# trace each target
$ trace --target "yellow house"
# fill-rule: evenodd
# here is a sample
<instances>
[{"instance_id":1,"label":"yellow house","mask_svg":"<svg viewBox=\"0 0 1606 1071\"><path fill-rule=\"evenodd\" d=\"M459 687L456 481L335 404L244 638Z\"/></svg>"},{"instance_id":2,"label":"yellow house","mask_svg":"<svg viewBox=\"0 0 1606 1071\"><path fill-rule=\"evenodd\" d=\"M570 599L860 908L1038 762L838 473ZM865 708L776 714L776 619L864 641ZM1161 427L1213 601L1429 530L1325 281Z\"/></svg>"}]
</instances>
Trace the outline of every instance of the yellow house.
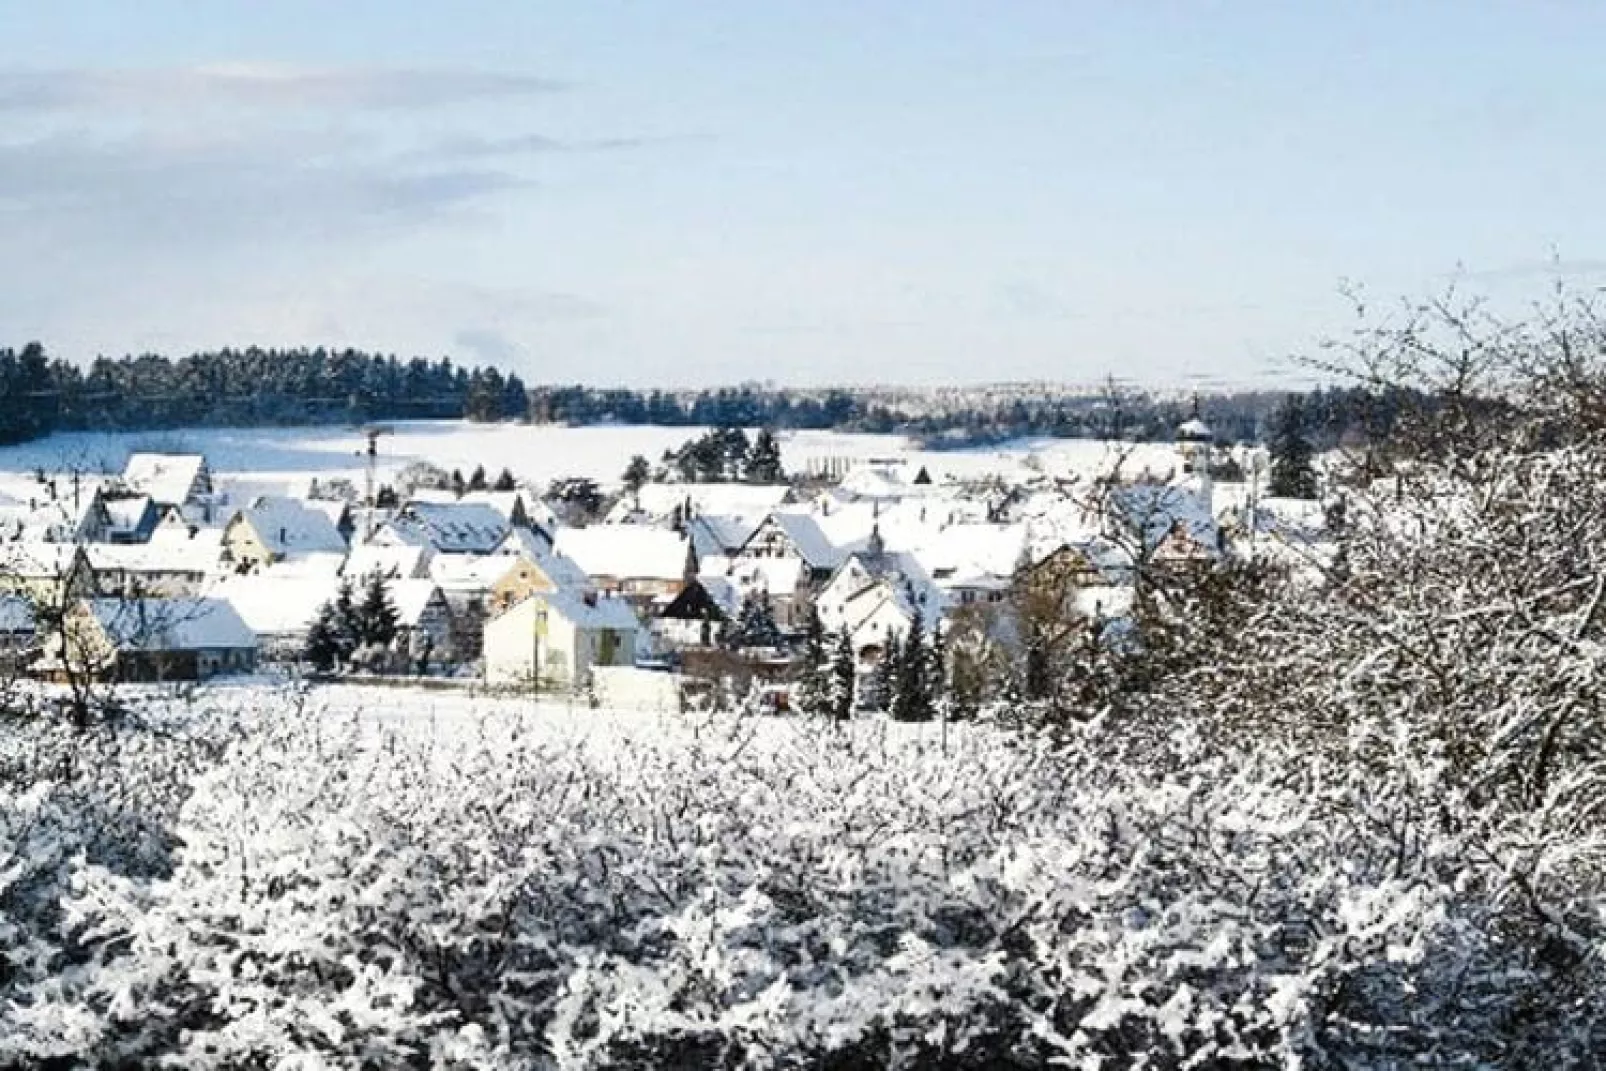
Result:
<instances>
[{"instance_id":1,"label":"yellow house","mask_svg":"<svg viewBox=\"0 0 1606 1071\"><path fill-rule=\"evenodd\" d=\"M93 586L93 573L83 547L69 543L20 542L0 545L0 594L14 594L22 597L39 607L59 607L90 592Z\"/></svg>"}]
</instances>

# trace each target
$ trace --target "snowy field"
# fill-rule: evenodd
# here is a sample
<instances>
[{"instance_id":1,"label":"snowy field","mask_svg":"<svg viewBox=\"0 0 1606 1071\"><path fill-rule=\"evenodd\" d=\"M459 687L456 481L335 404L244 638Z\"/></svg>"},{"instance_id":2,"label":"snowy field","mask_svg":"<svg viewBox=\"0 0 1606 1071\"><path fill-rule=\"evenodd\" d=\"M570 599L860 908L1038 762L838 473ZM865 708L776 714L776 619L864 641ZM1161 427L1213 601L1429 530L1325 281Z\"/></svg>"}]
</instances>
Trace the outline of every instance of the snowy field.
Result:
<instances>
[{"instance_id":1,"label":"snowy field","mask_svg":"<svg viewBox=\"0 0 1606 1071\"><path fill-rule=\"evenodd\" d=\"M384 482L410 462L421 460L466 473L482 464L492 475L503 467L537 487L558 476L588 476L606 484L616 482L632 455L641 454L653 461L707 429L640 426L563 427L550 425L474 424L458 421L419 421L393 423L394 433L380 439L379 478ZM67 432L24 444L0 448L0 473L72 469L120 473L130 451L202 452L215 472L264 479L292 479L309 475L361 477L365 442L355 427L205 428L131 432ZM1053 475L1081 474L1109 464L1119 448L1103 441L1033 440L974 450L932 452L918 449L901 436L802 431L781 433L783 461L789 471L800 472L825 464L879 459L926 466L933 478L1018 475L1027 465ZM1172 444L1121 444L1130 454L1127 466L1165 471L1176 462Z\"/></svg>"}]
</instances>

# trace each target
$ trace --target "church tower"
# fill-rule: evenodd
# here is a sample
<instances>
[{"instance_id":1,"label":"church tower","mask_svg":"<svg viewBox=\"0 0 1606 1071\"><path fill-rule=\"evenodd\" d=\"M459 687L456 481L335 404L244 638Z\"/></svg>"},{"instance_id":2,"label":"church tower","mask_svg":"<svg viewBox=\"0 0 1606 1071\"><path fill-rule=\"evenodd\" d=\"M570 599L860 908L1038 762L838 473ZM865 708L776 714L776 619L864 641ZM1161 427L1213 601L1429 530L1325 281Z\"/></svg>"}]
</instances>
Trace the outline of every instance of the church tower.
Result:
<instances>
[{"instance_id":1,"label":"church tower","mask_svg":"<svg viewBox=\"0 0 1606 1071\"><path fill-rule=\"evenodd\" d=\"M1176 434L1177 446L1181 459L1182 485L1199 497L1205 508L1213 513L1213 485L1211 473L1214 449L1214 432L1200 417L1198 399L1196 395L1190 418L1178 427Z\"/></svg>"}]
</instances>

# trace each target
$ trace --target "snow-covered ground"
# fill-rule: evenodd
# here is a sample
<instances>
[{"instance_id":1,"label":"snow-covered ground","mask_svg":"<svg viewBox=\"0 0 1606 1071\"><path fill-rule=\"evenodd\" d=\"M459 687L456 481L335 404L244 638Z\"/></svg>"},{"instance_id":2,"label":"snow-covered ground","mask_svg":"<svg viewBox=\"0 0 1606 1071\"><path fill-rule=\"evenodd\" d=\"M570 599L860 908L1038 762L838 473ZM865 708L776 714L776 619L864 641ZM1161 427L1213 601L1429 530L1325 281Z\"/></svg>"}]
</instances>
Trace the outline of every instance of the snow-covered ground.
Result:
<instances>
[{"instance_id":1,"label":"snow-covered ground","mask_svg":"<svg viewBox=\"0 0 1606 1071\"><path fill-rule=\"evenodd\" d=\"M706 429L614 425L572 428L551 425L475 424L458 421L395 422L394 433L380 438L379 478L386 481L409 462L420 460L467 473L480 464L493 474L504 467L536 487L558 476L590 477L605 483L616 482L632 455L641 454L654 461ZM133 451L204 453L214 472L267 479L318 476L360 478L366 444L355 427L201 428L130 432L70 432L0 449L0 473L74 468L94 472L120 472ZM997 447L941 452L919 450L902 436L804 431L782 433L783 462L790 471L803 471L834 462L850 464L877 459L927 466L933 478L1018 475L1027 464L1053 476L1105 467L1124 450L1128 469L1165 472L1176 463L1172 444L1115 444L1084 440L1026 440Z\"/></svg>"}]
</instances>

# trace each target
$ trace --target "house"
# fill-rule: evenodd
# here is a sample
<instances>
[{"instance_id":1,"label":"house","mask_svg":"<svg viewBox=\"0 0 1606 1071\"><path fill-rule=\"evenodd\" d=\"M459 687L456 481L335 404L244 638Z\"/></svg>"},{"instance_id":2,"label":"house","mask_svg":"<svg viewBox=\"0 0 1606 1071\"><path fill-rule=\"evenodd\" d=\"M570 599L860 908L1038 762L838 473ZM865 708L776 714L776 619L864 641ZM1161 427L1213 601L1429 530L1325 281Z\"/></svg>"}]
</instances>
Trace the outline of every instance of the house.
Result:
<instances>
[{"instance_id":1,"label":"house","mask_svg":"<svg viewBox=\"0 0 1606 1071\"><path fill-rule=\"evenodd\" d=\"M228 603L257 637L260 657L272 661L299 661L305 651L308 633L324 604L334 599L337 585L320 576L279 576L270 572L226 576L207 589L207 596Z\"/></svg>"},{"instance_id":2,"label":"house","mask_svg":"<svg viewBox=\"0 0 1606 1071\"><path fill-rule=\"evenodd\" d=\"M199 594L205 583L220 570L222 558L221 531L206 528L192 536L162 530L149 542L122 544L117 543L89 544L84 549L93 572L96 591L102 595L178 597Z\"/></svg>"},{"instance_id":3,"label":"house","mask_svg":"<svg viewBox=\"0 0 1606 1071\"><path fill-rule=\"evenodd\" d=\"M639 623L629 604L622 599L564 592L536 593L487 622L484 631L485 677L487 684L572 690L588 686L593 667L633 665Z\"/></svg>"},{"instance_id":4,"label":"house","mask_svg":"<svg viewBox=\"0 0 1606 1071\"><path fill-rule=\"evenodd\" d=\"M410 502L437 505L486 507L495 512L508 527L529 529L544 528L550 530L550 513L538 501L527 497L525 492L516 489L511 491L469 491L460 496L449 490L419 488L413 492Z\"/></svg>"},{"instance_id":5,"label":"house","mask_svg":"<svg viewBox=\"0 0 1606 1071\"><path fill-rule=\"evenodd\" d=\"M496 508L484 502L436 502L414 499L404 505L398 513L377 530L369 542L384 545L427 546L440 554L490 554L499 546L513 526Z\"/></svg>"},{"instance_id":6,"label":"house","mask_svg":"<svg viewBox=\"0 0 1606 1071\"><path fill-rule=\"evenodd\" d=\"M176 507L199 504L211 496L213 490L211 474L203 454L132 453L128 459L121 480L129 490L148 496L159 505Z\"/></svg>"},{"instance_id":7,"label":"house","mask_svg":"<svg viewBox=\"0 0 1606 1071\"><path fill-rule=\"evenodd\" d=\"M913 556L940 591L946 608L1001 602L1007 597L1017 567L1026 553L1028 532L1026 526L976 523L946 525L911 551Z\"/></svg>"},{"instance_id":8,"label":"house","mask_svg":"<svg viewBox=\"0 0 1606 1071\"><path fill-rule=\"evenodd\" d=\"M507 569L490 585L488 605L493 616L532 594L566 590L580 594L591 587L590 580L572 560L551 551L532 546L517 555L497 555L508 562Z\"/></svg>"},{"instance_id":9,"label":"house","mask_svg":"<svg viewBox=\"0 0 1606 1071\"><path fill-rule=\"evenodd\" d=\"M694 578L685 584L679 594L651 618L649 629L661 648L673 650L695 647L710 647L717 641L721 626L732 617L732 609L722 601L720 595L700 578Z\"/></svg>"},{"instance_id":10,"label":"house","mask_svg":"<svg viewBox=\"0 0 1606 1071\"><path fill-rule=\"evenodd\" d=\"M580 528L559 528L554 546L556 553L574 562L597 590L607 593L624 595L642 603L666 603L678 594L685 580L691 548L687 539L680 533L646 526L601 524Z\"/></svg>"},{"instance_id":11,"label":"house","mask_svg":"<svg viewBox=\"0 0 1606 1071\"><path fill-rule=\"evenodd\" d=\"M733 556L737 560L788 558L799 560L806 567L809 586L814 587L826 582L842 560L843 554L827 536L819 523L813 516L798 512L777 511L767 515Z\"/></svg>"},{"instance_id":12,"label":"house","mask_svg":"<svg viewBox=\"0 0 1606 1071\"><path fill-rule=\"evenodd\" d=\"M887 625L901 633L917 622L923 629L932 627L940 620L943 595L912 554L887 552L877 530L873 530L867 549L849 555L815 599L815 610L823 627L828 631L846 630L854 637L873 622L872 637L860 646L884 644Z\"/></svg>"},{"instance_id":13,"label":"house","mask_svg":"<svg viewBox=\"0 0 1606 1071\"><path fill-rule=\"evenodd\" d=\"M430 661L440 662L453 656L453 617L448 601L438 585L427 579L397 579L386 583L386 589L397 615L397 638L394 645L396 650L406 653L414 668L422 671Z\"/></svg>"},{"instance_id":14,"label":"house","mask_svg":"<svg viewBox=\"0 0 1606 1071\"><path fill-rule=\"evenodd\" d=\"M56 480L52 479L30 487L28 497L10 496L0 506L0 540L70 543L99 541L106 538L112 523L99 488L75 492L71 497L57 494Z\"/></svg>"},{"instance_id":15,"label":"house","mask_svg":"<svg viewBox=\"0 0 1606 1071\"><path fill-rule=\"evenodd\" d=\"M137 544L149 542L161 520L162 512L156 501L147 494L107 497L103 502L109 523L103 537L106 542L118 544Z\"/></svg>"},{"instance_id":16,"label":"house","mask_svg":"<svg viewBox=\"0 0 1606 1071\"><path fill-rule=\"evenodd\" d=\"M262 497L256 499L251 506L237 512L224 528L222 537L227 559L237 572L255 571L274 563L303 558L309 555L334 555L343 560L348 548L336 526L324 511L308 508L299 499Z\"/></svg>"},{"instance_id":17,"label":"house","mask_svg":"<svg viewBox=\"0 0 1606 1071\"><path fill-rule=\"evenodd\" d=\"M62 606L70 600L91 593L94 588L94 576L83 547L77 544L63 543L20 542L0 544L0 594L15 594L28 599L36 606Z\"/></svg>"},{"instance_id":18,"label":"house","mask_svg":"<svg viewBox=\"0 0 1606 1071\"><path fill-rule=\"evenodd\" d=\"M257 663L258 639L229 603L215 598L175 599L120 599L92 598L80 600L68 611L61 639L47 642L44 667L60 674L67 669L114 681L196 681L223 674L253 672Z\"/></svg>"}]
</instances>

